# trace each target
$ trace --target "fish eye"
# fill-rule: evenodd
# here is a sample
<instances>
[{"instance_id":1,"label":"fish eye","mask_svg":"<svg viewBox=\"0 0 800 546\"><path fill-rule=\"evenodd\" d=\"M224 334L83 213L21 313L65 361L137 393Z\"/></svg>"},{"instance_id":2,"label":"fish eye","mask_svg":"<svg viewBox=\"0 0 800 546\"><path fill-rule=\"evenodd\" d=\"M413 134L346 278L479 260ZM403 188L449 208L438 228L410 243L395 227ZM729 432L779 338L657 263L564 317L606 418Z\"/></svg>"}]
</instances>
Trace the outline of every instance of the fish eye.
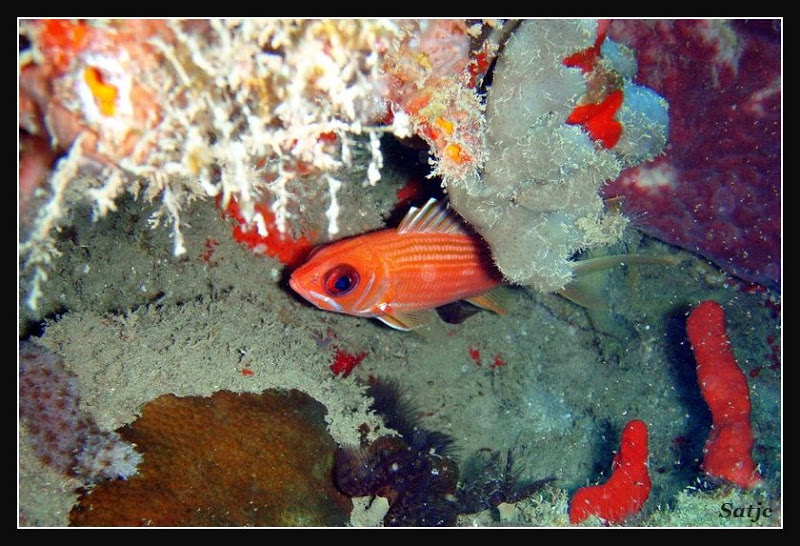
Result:
<instances>
[{"instance_id":1,"label":"fish eye","mask_svg":"<svg viewBox=\"0 0 800 546\"><path fill-rule=\"evenodd\" d=\"M349 293L358 285L359 279L359 274L352 266L345 264L334 266L325 276L323 283L324 288L328 295L335 297L343 296Z\"/></svg>"}]
</instances>

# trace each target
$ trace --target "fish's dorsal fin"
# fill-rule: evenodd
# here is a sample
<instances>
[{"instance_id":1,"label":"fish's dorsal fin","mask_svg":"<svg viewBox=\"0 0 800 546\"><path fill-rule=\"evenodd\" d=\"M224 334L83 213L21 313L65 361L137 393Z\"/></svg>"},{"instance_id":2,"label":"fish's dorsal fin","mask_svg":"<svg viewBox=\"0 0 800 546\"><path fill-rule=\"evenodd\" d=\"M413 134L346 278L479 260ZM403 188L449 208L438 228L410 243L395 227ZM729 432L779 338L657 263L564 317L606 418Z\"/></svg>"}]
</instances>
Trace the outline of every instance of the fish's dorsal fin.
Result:
<instances>
[{"instance_id":1,"label":"fish's dorsal fin","mask_svg":"<svg viewBox=\"0 0 800 546\"><path fill-rule=\"evenodd\" d=\"M430 198L421 208L411 207L397 228L397 234L416 233L447 233L458 234L467 233L459 218L455 212L449 209L446 201L440 202L434 198Z\"/></svg>"}]
</instances>

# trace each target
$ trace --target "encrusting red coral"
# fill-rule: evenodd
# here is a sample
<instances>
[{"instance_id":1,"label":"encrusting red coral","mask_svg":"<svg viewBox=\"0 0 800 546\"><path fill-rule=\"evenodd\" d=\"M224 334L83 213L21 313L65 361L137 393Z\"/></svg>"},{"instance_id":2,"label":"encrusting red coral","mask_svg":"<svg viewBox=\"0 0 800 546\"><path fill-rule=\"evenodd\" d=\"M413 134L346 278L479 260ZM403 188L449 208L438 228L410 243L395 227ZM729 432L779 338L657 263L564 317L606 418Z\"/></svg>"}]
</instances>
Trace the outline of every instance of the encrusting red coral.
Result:
<instances>
[{"instance_id":1,"label":"encrusting red coral","mask_svg":"<svg viewBox=\"0 0 800 546\"><path fill-rule=\"evenodd\" d=\"M233 236L235 240L245 245L257 254L266 254L276 258L291 268L295 267L304 262L314 245L304 234L294 239L291 235L281 233L275 223L275 217L272 211L266 205L256 202L255 209L263 220L266 230L266 234L261 234L257 226L248 224L236 199L232 199L223 212L223 216L232 218L235 222L233 230Z\"/></svg>"},{"instance_id":2,"label":"encrusting red coral","mask_svg":"<svg viewBox=\"0 0 800 546\"><path fill-rule=\"evenodd\" d=\"M331 371L336 375L341 375L345 377L349 376L353 369L367 356L368 352L352 353L336 348L333 362L330 366Z\"/></svg>"},{"instance_id":3,"label":"encrusting red coral","mask_svg":"<svg viewBox=\"0 0 800 546\"><path fill-rule=\"evenodd\" d=\"M605 484L580 488L571 498L569 510L570 523L577 524L594 515L608 524L620 523L638 513L649 496L651 484L647 463L648 455L648 436L646 424L640 420L631 420L625 427L622 433L620 449L612 465L612 475Z\"/></svg>"},{"instance_id":4,"label":"encrusting red coral","mask_svg":"<svg viewBox=\"0 0 800 546\"><path fill-rule=\"evenodd\" d=\"M703 469L708 475L749 489L761 481L761 477L751 456L753 437L750 421L750 402L747 382L732 352L726 331L724 310L720 304L714 301L705 301L693 309L687 321L687 331L697 364L697 376L702 395L709 407L712 415L712 427L704 449Z\"/></svg>"},{"instance_id":5,"label":"encrusting red coral","mask_svg":"<svg viewBox=\"0 0 800 546\"><path fill-rule=\"evenodd\" d=\"M623 103L623 92L618 89L612 92L599 103L577 106L566 120L567 124L575 124L583 126L591 138L607 149L613 148L619 140L622 132L622 126L614 117Z\"/></svg>"},{"instance_id":6,"label":"encrusting red coral","mask_svg":"<svg viewBox=\"0 0 800 546\"><path fill-rule=\"evenodd\" d=\"M579 51L564 59L564 66L580 68L587 77L588 92L586 97L590 97L590 102L576 106L566 120L566 124L581 125L593 140L607 149L613 148L619 140L622 133L622 125L615 117L623 103L624 97L622 89L616 88L619 84L618 78L611 74L606 73L599 62L602 55L601 48L607 36L608 21L600 20L597 26L597 37L594 45L586 50Z\"/></svg>"}]
</instances>

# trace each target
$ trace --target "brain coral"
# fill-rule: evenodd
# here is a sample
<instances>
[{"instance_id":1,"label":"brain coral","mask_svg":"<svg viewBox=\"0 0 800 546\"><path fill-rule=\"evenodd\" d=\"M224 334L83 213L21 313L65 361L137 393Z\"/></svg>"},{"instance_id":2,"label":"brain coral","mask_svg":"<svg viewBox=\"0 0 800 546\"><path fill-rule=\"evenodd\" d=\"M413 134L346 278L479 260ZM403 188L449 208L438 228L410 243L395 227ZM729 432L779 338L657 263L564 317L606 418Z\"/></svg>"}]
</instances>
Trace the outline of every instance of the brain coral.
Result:
<instances>
[{"instance_id":1,"label":"brain coral","mask_svg":"<svg viewBox=\"0 0 800 546\"><path fill-rule=\"evenodd\" d=\"M122 437L135 444L144 457L138 474L128 480L102 483L84 495L71 513L72 524L82 526L327 526L347 524L352 502L334 488L332 472L336 444L327 432L324 420L325 409L319 402L298 391L264 391L261 395L220 391L209 397L180 397L164 395L145 405L139 419L119 431Z\"/></svg>"}]
</instances>

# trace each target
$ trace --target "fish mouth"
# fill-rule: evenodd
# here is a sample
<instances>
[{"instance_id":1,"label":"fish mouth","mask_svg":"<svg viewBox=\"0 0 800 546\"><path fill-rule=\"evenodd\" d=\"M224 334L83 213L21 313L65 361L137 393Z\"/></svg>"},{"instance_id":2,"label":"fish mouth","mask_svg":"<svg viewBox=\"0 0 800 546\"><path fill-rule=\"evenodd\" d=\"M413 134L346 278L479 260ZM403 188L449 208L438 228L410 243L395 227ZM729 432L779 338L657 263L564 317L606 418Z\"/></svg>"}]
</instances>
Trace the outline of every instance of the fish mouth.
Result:
<instances>
[{"instance_id":1,"label":"fish mouth","mask_svg":"<svg viewBox=\"0 0 800 546\"><path fill-rule=\"evenodd\" d=\"M292 289L299 294L300 292L300 287L299 282L295 279L296 278L292 275L289 280L289 284Z\"/></svg>"},{"instance_id":2,"label":"fish mouth","mask_svg":"<svg viewBox=\"0 0 800 546\"><path fill-rule=\"evenodd\" d=\"M315 306L320 309L328 311L332 311L340 313L346 313L341 304L329 297L311 289L307 289L302 286L300 281L293 276L291 276L289 280L289 285L296 293Z\"/></svg>"}]
</instances>

